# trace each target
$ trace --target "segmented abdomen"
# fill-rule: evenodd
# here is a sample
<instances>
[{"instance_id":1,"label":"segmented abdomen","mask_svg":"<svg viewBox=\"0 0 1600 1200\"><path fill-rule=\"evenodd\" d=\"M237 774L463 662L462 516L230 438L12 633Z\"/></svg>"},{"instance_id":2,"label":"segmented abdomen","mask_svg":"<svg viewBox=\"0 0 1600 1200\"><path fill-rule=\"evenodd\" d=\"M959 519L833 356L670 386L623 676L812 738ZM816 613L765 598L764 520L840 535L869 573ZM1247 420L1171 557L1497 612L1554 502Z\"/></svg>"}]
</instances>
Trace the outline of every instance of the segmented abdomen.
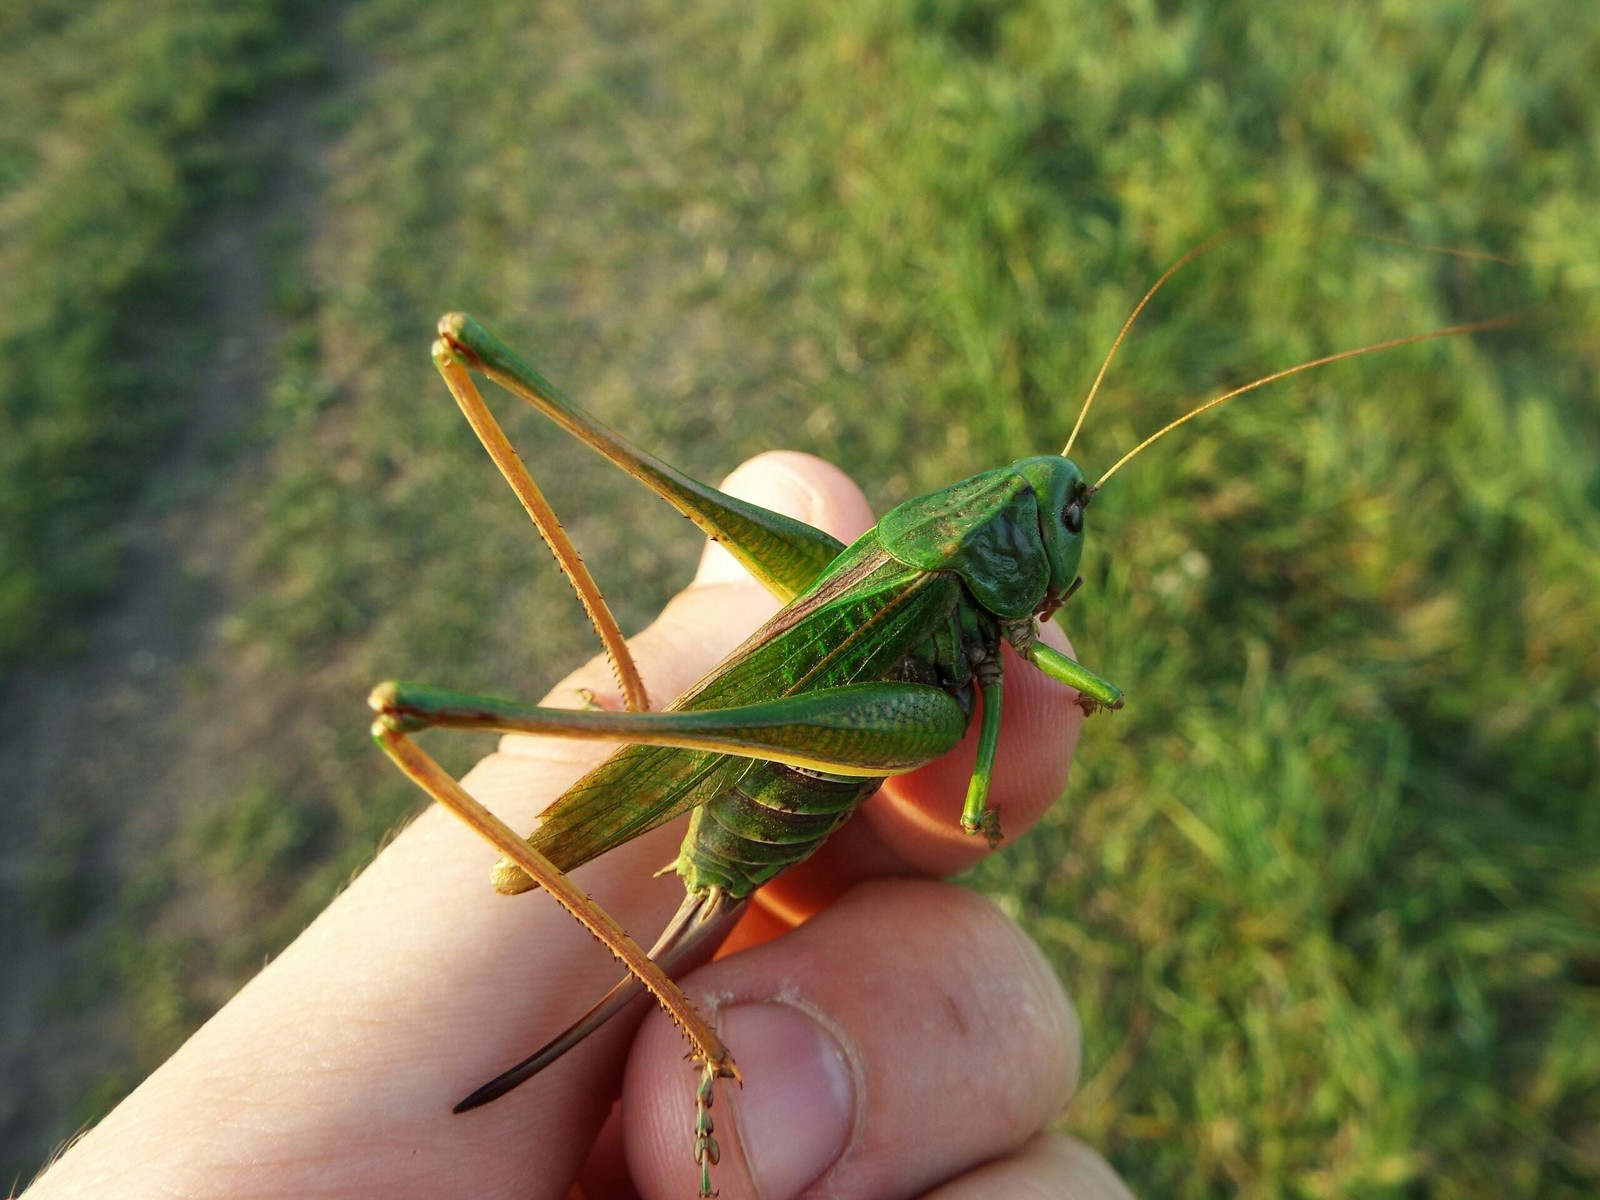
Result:
<instances>
[{"instance_id":1,"label":"segmented abdomen","mask_svg":"<svg viewBox=\"0 0 1600 1200\"><path fill-rule=\"evenodd\" d=\"M788 867L808 857L883 780L876 778L838 778L757 760L738 781L695 810L675 869L692 893L719 886L737 899L748 895Z\"/></svg>"}]
</instances>

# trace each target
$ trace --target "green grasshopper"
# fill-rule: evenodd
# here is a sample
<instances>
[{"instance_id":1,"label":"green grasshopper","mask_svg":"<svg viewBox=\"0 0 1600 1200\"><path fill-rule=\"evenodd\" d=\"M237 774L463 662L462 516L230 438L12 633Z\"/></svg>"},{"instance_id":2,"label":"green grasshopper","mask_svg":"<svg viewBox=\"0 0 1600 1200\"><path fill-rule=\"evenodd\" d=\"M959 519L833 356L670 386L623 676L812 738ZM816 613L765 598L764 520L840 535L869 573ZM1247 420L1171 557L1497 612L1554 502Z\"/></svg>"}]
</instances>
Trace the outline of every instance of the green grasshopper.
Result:
<instances>
[{"instance_id":1,"label":"green grasshopper","mask_svg":"<svg viewBox=\"0 0 1600 1200\"><path fill-rule=\"evenodd\" d=\"M1000 841L999 816L986 803L1002 713L1001 645L1010 644L1026 663L1076 690L1085 712L1122 707L1123 692L1076 661L1038 641L1035 622L1049 619L1077 588L1086 510L1104 481L1150 444L1206 410L1277 379L1354 355L1490 327L1489 320L1348 350L1280 371L1207 401L1141 442L1090 485L1068 454L1113 356L1140 312L1169 276L1220 239L1186 253L1152 286L1116 337L1062 454L1026 458L896 506L850 547L806 524L727 496L637 449L579 408L468 316L442 318L433 359L463 411L569 576L605 647L628 711L555 709L389 681L373 690L374 738L408 776L502 851L493 886L509 895L543 886L624 963L629 975L573 1027L457 1104L458 1113L492 1101L540 1071L647 989L685 1032L700 1070L693 1150L705 1196L719 1152L710 1111L717 1080L739 1077L731 1055L670 976L699 947L715 943L753 891L811 854L889 776L921 768L956 745L981 707L977 757L960 819L963 831ZM665 711L651 712L637 669L595 582L471 380L474 369L530 403L647 486L731 552L785 607ZM483 808L408 736L431 726L626 742L555 801L525 840ZM687 887L684 903L648 955L565 875L583 863L692 809L689 829L673 868Z\"/></svg>"}]
</instances>

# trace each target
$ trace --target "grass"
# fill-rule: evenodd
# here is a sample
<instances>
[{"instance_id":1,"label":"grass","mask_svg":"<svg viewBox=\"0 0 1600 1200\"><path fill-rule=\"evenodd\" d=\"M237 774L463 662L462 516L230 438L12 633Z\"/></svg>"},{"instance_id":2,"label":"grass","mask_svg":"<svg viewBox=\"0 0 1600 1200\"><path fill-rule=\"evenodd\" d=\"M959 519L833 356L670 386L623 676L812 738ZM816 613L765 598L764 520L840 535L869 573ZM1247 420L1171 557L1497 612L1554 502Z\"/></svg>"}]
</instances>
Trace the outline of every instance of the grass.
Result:
<instances>
[{"instance_id":1,"label":"grass","mask_svg":"<svg viewBox=\"0 0 1600 1200\"><path fill-rule=\"evenodd\" d=\"M182 234L198 208L225 198L236 179L237 155L215 136L220 116L290 68L274 41L285 5L271 0L243 0L224 9L195 0L176 0L156 6L113 0L84 5L48 1L9 7L0 20L0 323L0 515L0 666L74 649L86 605L113 584L121 550L116 518L142 487L147 458L180 423L181 353L169 343L199 316L185 294Z\"/></svg>"},{"instance_id":2,"label":"grass","mask_svg":"<svg viewBox=\"0 0 1600 1200\"><path fill-rule=\"evenodd\" d=\"M1129 708L1092 724L1067 803L975 880L1026 921L1071 986L1087 1030L1086 1085L1066 1124L1105 1150L1140 1195L1585 1196L1600 1182L1600 823L1595 698L1600 689L1600 440L1594 419L1600 279L1597 17L1587 5L1152 5L900 3L678 7L646 2L531 12L526 5L369 0L351 6L348 34L370 73L328 112L333 166L322 225L283 242L280 367L258 435L263 473L239 570L253 598L231 618L235 650L315 730L248 783L239 819L200 828L177 876L224 888L259 836L279 871L252 875L241 907L283 913L230 942L146 956L152 1054L171 1044L223 976L240 975L328 894L412 800L363 745L358 696L370 680L395 674L530 696L591 648L567 595L433 378L424 353L433 318L451 307L477 312L603 418L701 476L780 442L842 461L882 506L1010 458L1057 448L1106 345L1140 293L1177 254L1223 227L1265 216L1269 233L1215 252L1163 292L1123 352L1074 455L1094 470L1200 396L1331 350L1536 304L1512 331L1363 358L1255 394L1177 434L1118 475L1093 508L1085 587L1063 618L1086 662L1128 690ZM664 512L640 531L636 493L520 415L512 425L632 627L683 579L694 550ZM1464 260L1365 235L1493 251L1509 263Z\"/></svg>"}]
</instances>

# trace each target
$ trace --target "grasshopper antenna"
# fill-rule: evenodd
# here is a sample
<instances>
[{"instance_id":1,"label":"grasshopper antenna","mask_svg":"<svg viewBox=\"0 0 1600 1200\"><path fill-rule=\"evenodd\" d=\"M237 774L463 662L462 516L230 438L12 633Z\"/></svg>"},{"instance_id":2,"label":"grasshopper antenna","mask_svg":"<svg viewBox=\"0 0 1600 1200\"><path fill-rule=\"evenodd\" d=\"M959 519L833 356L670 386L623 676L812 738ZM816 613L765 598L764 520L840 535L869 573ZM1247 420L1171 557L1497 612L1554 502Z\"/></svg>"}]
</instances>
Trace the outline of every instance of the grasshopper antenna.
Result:
<instances>
[{"instance_id":1,"label":"grasshopper antenna","mask_svg":"<svg viewBox=\"0 0 1600 1200\"><path fill-rule=\"evenodd\" d=\"M1091 496L1124 465L1155 442L1183 424L1233 398L1289 376L1340 361L1401 346L1504 327L1514 323L1515 317L1510 314L1375 343L1338 352L1271 373L1207 401L1166 425L1145 439L1113 464L1089 489Z\"/></svg>"},{"instance_id":2,"label":"grasshopper antenna","mask_svg":"<svg viewBox=\"0 0 1600 1200\"><path fill-rule=\"evenodd\" d=\"M1516 259L1473 248L1448 246L1392 235L1369 232L1357 232L1349 236L1422 250L1431 253L1471 261L1491 262L1502 265L1517 265Z\"/></svg>"},{"instance_id":3,"label":"grasshopper antenna","mask_svg":"<svg viewBox=\"0 0 1600 1200\"><path fill-rule=\"evenodd\" d=\"M1162 286L1182 268L1223 242L1263 232L1270 224L1265 218L1257 218L1219 232L1185 253L1164 272L1149 289L1126 320L1110 348L1094 380L1062 452L1062 457L1068 456L1113 359L1137 318ZM1372 233L1360 233L1353 236L1405 246L1455 258L1511 264L1514 260L1483 251L1432 244L1395 236ZM1365 353L1404 344L1408 340L1423 340L1486 327L1475 325L1363 348L1347 354ZM1336 361L1336 356L1268 377L1250 386L1259 386L1293 371ZM1219 398L1215 403L1219 403L1230 397Z\"/></svg>"},{"instance_id":4,"label":"grasshopper antenna","mask_svg":"<svg viewBox=\"0 0 1600 1200\"><path fill-rule=\"evenodd\" d=\"M1127 318L1104 359L1078 415L1062 453L1062 457L1068 456L1113 359L1136 320L1154 296L1168 280L1184 267L1221 243L1257 232L1263 222L1250 221L1219 232L1188 251L1172 264L1152 285Z\"/></svg>"}]
</instances>

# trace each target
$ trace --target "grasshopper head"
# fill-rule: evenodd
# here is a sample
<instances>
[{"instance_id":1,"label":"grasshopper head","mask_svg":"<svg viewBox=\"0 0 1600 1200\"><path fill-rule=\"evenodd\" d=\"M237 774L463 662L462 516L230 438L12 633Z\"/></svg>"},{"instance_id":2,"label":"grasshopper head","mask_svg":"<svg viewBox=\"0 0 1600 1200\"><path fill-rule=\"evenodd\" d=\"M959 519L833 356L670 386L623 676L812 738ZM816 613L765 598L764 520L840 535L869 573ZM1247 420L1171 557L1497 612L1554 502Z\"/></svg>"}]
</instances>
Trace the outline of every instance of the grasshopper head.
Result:
<instances>
[{"instance_id":1,"label":"grasshopper head","mask_svg":"<svg viewBox=\"0 0 1600 1200\"><path fill-rule=\"evenodd\" d=\"M1064 599L1076 580L1082 552L1084 529L1084 513L1093 494L1080 468L1069 458L1051 455L1026 459L1013 464L1012 469L1032 485L1038 501L1042 537L1050 574L1045 607L1047 611Z\"/></svg>"}]
</instances>

